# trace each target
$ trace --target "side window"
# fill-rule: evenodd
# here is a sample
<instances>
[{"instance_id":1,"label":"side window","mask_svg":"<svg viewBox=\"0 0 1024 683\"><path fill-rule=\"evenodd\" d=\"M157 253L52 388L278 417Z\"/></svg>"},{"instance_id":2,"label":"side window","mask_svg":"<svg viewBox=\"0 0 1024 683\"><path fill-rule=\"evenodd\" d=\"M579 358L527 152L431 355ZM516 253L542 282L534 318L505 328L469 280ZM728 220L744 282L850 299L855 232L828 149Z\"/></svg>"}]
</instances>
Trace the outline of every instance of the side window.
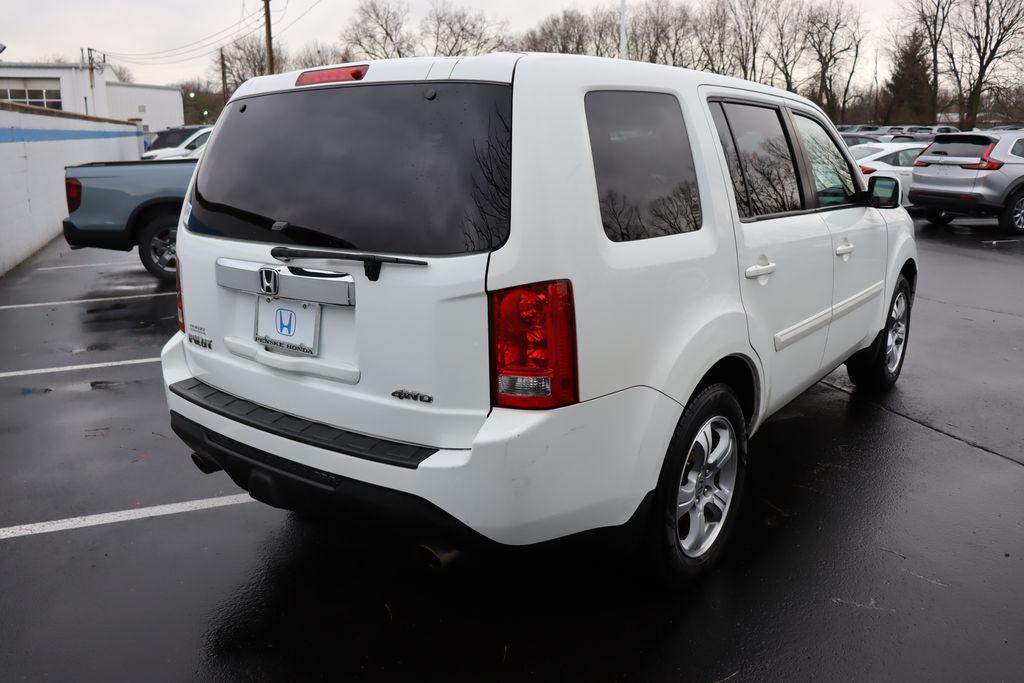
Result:
<instances>
[{"instance_id":1,"label":"side window","mask_svg":"<svg viewBox=\"0 0 1024 683\"><path fill-rule=\"evenodd\" d=\"M732 182L738 209L738 213L741 218L751 217L749 198L744 176L740 164L738 153L721 103L712 101L709 106L725 155L728 168Z\"/></svg>"},{"instance_id":2,"label":"side window","mask_svg":"<svg viewBox=\"0 0 1024 683\"><path fill-rule=\"evenodd\" d=\"M823 126L813 119L797 114L794 118L795 125L810 164L812 177L819 206L826 207L851 203L857 190L851 169L840 149L833 141Z\"/></svg>"},{"instance_id":3,"label":"side window","mask_svg":"<svg viewBox=\"0 0 1024 683\"><path fill-rule=\"evenodd\" d=\"M731 168L741 217L755 217L801 210L802 204L796 168L789 142L785 134L779 111L773 107L730 103L721 104L724 118L714 117L721 138L730 138L739 161L738 166L742 176L742 183L737 182L735 171ZM742 196L742 187L746 188L746 197ZM725 150L729 156L729 145Z\"/></svg>"},{"instance_id":4,"label":"side window","mask_svg":"<svg viewBox=\"0 0 1024 683\"><path fill-rule=\"evenodd\" d=\"M899 152L895 152L879 158L878 161L893 166L897 166L901 165L899 162Z\"/></svg>"},{"instance_id":5,"label":"side window","mask_svg":"<svg viewBox=\"0 0 1024 683\"><path fill-rule=\"evenodd\" d=\"M194 150L203 145L204 145L209 137L210 133L208 132L199 136L185 147L187 148L185 149Z\"/></svg>"},{"instance_id":6,"label":"side window","mask_svg":"<svg viewBox=\"0 0 1024 683\"><path fill-rule=\"evenodd\" d=\"M1024 157L1024 138L1017 140L1014 144L1011 149L1011 154L1020 157Z\"/></svg>"},{"instance_id":7,"label":"side window","mask_svg":"<svg viewBox=\"0 0 1024 683\"><path fill-rule=\"evenodd\" d=\"M923 148L913 148L900 151L898 154L898 162L896 165L903 167L912 167L916 159L921 153Z\"/></svg>"},{"instance_id":8,"label":"side window","mask_svg":"<svg viewBox=\"0 0 1024 683\"><path fill-rule=\"evenodd\" d=\"M585 96L585 107L594 164L602 223L609 240L621 242L670 235L698 230L703 223L695 167L679 103L676 97L667 94L623 91L593 91Z\"/></svg>"}]
</instances>

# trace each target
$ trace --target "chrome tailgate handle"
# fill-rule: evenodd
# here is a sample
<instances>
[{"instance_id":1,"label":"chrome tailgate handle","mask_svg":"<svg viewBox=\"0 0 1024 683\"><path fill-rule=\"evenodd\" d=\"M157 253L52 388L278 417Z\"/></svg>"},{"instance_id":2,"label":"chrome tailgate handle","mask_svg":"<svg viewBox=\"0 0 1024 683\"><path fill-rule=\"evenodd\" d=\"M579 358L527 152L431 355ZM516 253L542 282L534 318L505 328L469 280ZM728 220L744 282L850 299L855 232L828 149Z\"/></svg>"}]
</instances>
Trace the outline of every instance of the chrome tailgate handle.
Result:
<instances>
[{"instance_id":1,"label":"chrome tailgate handle","mask_svg":"<svg viewBox=\"0 0 1024 683\"><path fill-rule=\"evenodd\" d=\"M216 264L216 278L219 286L256 295L271 295L276 297L343 306L355 306L355 284L351 275L324 271L309 271L304 269L229 258L218 258ZM271 271L276 273L276 291L267 291L261 277L261 271Z\"/></svg>"}]
</instances>

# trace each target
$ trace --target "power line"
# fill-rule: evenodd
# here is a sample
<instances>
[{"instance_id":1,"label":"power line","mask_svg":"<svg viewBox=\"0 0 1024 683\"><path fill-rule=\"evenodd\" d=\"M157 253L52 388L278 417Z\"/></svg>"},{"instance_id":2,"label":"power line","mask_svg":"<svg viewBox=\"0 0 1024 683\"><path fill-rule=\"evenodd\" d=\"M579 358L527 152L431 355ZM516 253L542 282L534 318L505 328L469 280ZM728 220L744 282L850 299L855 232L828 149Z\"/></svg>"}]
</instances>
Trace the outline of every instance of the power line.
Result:
<instances>
[{"instance_id":1,"label":"power line","mask_svg":"<svg viewBox=\"0 0 1024 683\"><path fill-rule=\"evenodd\" d=\"M247 31L238 35L231 36L223 42L201 52L190 56L159 61L145 61L119 57L114 57L112 61L120 62L142 66L161 66L188 62L196 60L217 52L221 47L249 36L263 28L262 20L254 25Z\"/></svg>"},{"instance_id":2,"label":"power line","mask_svg":"<svg viewBox=\"0 0 1024 683\"><path fill-rule=\"evenodd\" d=\"M106 54L111 56L135 58L150 58L169 57L175 55L166 53L189 52L190 47L205 42L226 32L231 32L236 30L244 24L248 24L253 18L260 14L260 10L256 10L237 22L223 29L199 39L174 48L151 52L143 53L124 53L108 51L102 51Z\"/></svg>"},{"instance_id":3,"label":"power line","mask_svg":"<svg viewBox=\"0 0 1024 683\"><path fill-rule=\"evenodd\" d=\"M280 30L275 34L275 37L279 36L290 27L301 19L320 3L323 0L316 0L308 8L293 20L286 25ZM285 10L287 8L288 1L286 2Z\"/></svg>"}]
</instances>

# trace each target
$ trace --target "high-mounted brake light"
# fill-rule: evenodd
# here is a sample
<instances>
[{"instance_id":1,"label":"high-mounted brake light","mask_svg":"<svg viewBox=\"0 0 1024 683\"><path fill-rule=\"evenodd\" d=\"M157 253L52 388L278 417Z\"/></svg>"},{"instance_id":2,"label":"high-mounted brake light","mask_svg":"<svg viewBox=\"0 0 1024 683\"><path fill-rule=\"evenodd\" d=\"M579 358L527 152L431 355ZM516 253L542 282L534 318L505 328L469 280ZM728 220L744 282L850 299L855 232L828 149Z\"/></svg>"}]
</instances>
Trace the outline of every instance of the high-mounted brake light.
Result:
<instances>
[{"instance_id":1,"label":"high-mounted brake light","mask_svg":"<svg viewBox=\"0 0 1024 683\"><path fill-rule=\"evenodd\" d=\"M368 70L368 65L359 65L355 66L339 67L307 71L300 74L295 83L296 86L351 81L358 81L364 78Z\"/></svg>"},{"instance_id":2,"label":"high-mounted brake light","mask_svg":"<svg viewBox=\"0 0 1024 683\"><path fill-rule=\"evenodd\" d=\"M65 183L66 193L66 197L69 214L80 208L82 196L82 186L80 180L73 178L66 178Z\"/></svg>"},{"instance_id":3,"label":"high-mounted brake light","mask_svg":"<svg viewBox=\"0 0 1024 683\"><path fill-rule=\"evenodd\" d=\"M550 409L578 402L578 382L574 305L571 283L566 279L519 286L494 292L489 296L492 369L492 402L495 407L529 409Z\"/></svg>"},{"instance_id":4,"label":"high-mounted brake light","mask_svg":"<svg viewBox=\"0 0 1024 683\"><path fill-rule=\"evenodd\" d=\"M869 175L875 172L877 170L876 169L864 165L860 165L860 169L864 175Z\"/></svg>"},{"instance_id":5,"label":"high-mounted brake light","mask_svg":"<svg viewBox=\"0 0 1024 683\"><path fill-rule=\"evenodd\" d=\"M961 165L961 168L973 170L997 170L1002 167L1003 162L991 158L990 155L996 144L992 143L981 154L979 163Z\"/></svg>"},{"instance_id":6,"label":"high-mounted brake light","mask_svg":"<svg viewBox=\"0 0 1024 683\"><path fill-rule=\"evenodd\" d=\"M179 331L186 332L183 308L183 301L181 285L181 262L180 255L176 255L175 281L176 283L176 299L178 326Z\"/></svg>"}]
</instances>

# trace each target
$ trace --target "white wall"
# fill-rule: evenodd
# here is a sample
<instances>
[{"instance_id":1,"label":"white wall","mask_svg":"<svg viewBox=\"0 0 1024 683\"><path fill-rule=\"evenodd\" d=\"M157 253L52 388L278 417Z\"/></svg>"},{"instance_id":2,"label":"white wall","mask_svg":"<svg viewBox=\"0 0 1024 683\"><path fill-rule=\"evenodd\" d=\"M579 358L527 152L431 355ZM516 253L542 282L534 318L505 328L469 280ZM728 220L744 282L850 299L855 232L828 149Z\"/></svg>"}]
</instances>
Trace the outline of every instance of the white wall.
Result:
<instances>
[{"instance_id":1,"label":"white wall","mask_svg":"<svg viewBox=\"0 0 1024 683\"><path fill-rule=\"evenodd\" d=\"M95 161L120 161L138 159L141 153L141 132L134 124L91 118L0 102L0 275L5 273L62 232L62 220L68 216L64 186L64 166Z\"/></svg>"},{"instance_id":2,"label":"white wall","mask_svg":"<svg viewBox=\"0 0 1024 683\"><path fill-rule=\"evenodd\" d=\"M155 133L170 127L182 126L184 122L183 101L180 91L173 87L144 85L107 81L106 86L108 116L121 120L140 119L145 132Z\"/></svg>"}]
</instances>

